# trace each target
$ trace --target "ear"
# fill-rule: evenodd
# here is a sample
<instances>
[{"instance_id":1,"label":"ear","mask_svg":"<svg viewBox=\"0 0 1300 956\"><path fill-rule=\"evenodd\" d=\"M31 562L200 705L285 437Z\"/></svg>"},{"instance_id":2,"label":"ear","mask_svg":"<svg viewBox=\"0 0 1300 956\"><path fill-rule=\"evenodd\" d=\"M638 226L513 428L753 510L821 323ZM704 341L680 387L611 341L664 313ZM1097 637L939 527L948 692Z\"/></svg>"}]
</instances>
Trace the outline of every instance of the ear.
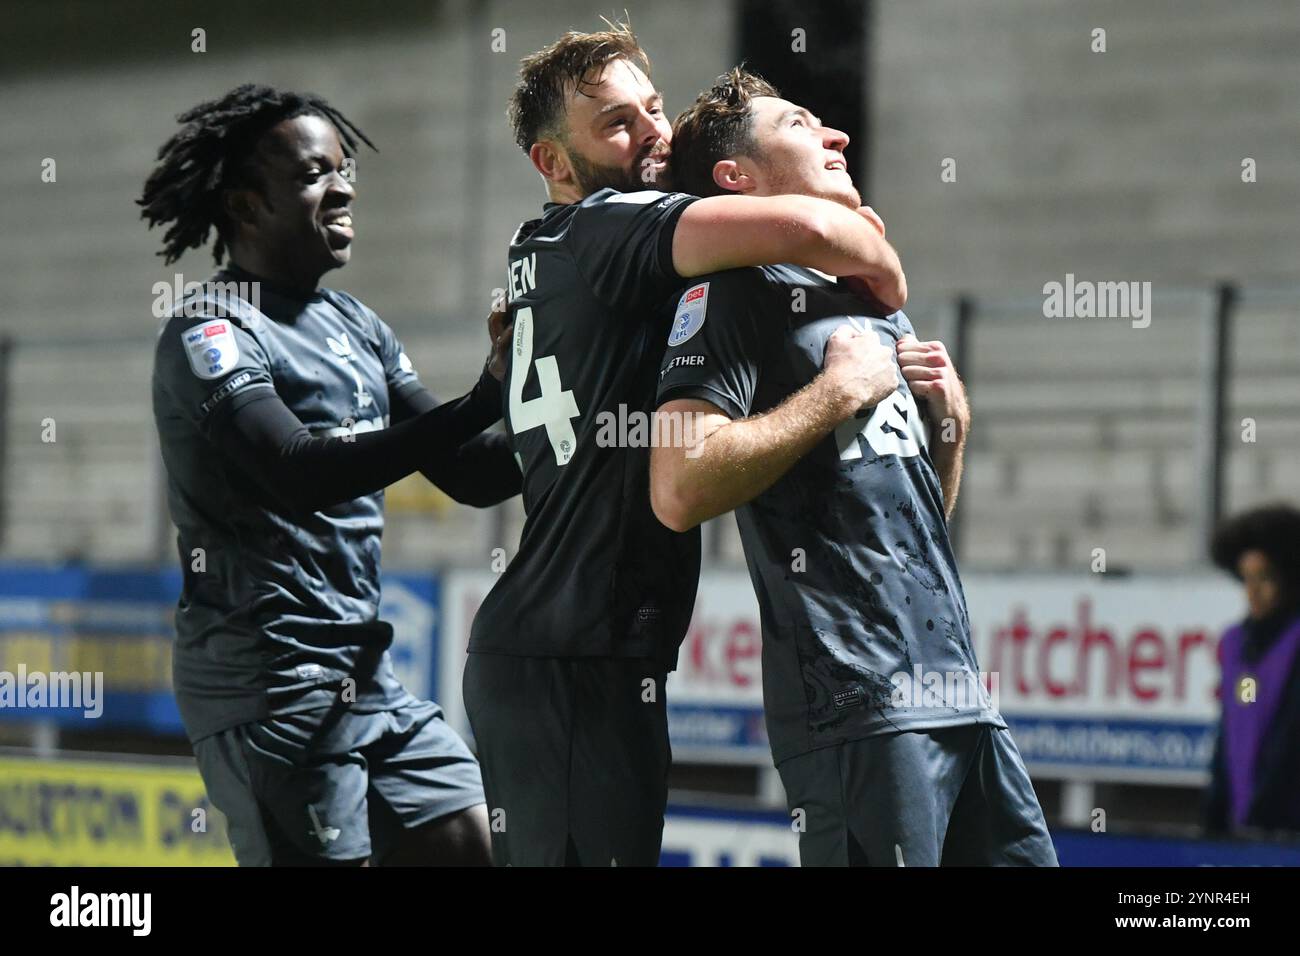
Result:
<instances>
[{"instance_id":1,"label":"ear","mask_svg":"<svg viewBox=\"0 0 1300 956\"><path fill-rule=\"evenodd\" d=\"M252 189L239 188L241 189L227 189L223 194L222 200L224 212L231 223L252 225L256 223L259 198Z\"/></svg>"},{"instance_id":2,"label":"ear","mask_svg":"<svg viewBox=\"0 0 1300 956\"><path fill-rule=\"evenodd\" d=\"M533 143L529 151L530 160L539 173L550 183L562 183L570 181L572 177L572 170L566 153L560 145L547 141Z\"/></svg>"},{"instance_id":3,"label":"ear","mask_svg":"<svg viewBox=\"0 0 1300 956\"><path fill-rule=\"evenodd\" d=\"M739 165L733 160L719 160L714 166L712 176L715 185L727 192L735 192L742 193L752 191L757 185L751 177L740 169Z\"/></svg>"}]
</instances>

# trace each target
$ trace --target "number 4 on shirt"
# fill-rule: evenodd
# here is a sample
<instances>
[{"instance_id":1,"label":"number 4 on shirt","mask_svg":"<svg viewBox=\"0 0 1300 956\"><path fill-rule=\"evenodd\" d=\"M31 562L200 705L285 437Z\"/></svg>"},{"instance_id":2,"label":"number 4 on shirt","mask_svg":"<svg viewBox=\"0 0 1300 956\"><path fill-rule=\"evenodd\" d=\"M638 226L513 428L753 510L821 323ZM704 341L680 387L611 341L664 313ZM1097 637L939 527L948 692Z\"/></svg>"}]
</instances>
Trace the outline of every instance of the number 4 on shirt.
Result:
<instances>
[{"instance_id":1,"label":"number 4 on shirt","mask_svg":"<svg viewBox=\"0 0 1300 956\"><path fill-rule=\"evenodd\" d=\"M581 415L572 392L562 387L555 355L543 356L532 362L533 342L532 307L517 309L515 316L514 354L511 367L509 394L510 427L516 436L538 427L544 427L559 466L567 465L576 449L576 437L572 421ZM523 389L530 369L535 366L541 395L526 402L523 398Z\"/></svg>"}]
</instances>

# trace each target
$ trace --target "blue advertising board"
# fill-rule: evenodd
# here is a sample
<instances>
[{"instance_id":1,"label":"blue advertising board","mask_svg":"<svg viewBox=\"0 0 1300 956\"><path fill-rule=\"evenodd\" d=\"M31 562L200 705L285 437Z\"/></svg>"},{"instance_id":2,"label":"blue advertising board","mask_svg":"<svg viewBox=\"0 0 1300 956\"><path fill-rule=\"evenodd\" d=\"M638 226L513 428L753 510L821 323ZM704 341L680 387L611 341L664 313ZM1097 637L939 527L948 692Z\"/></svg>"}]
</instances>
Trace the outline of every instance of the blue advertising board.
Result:
<instances>
[{"instance_id":1,"label":"blue advertising board","mask_svg":"<svg viewBox=\"0 0 1300 956\"><path fill-rule=\"evenodd\" d=\"M799 866L798 839L788 814L780 810L751 810L677 804L667 808L660 864L664 866ZM1067 867L1105 867L1300 866L1300 842L1208 840L1188 837L1140 836L1061 828L1050 831L1060 864Z\"/></svg>"},{"instance_id":2,"label":"blue advertising board","mask_svg":"<svg viewBox=\"0 0 1300 956\"><path fill-rule=\"evenodd\" d=\"M173 615L181 584L178 570L108 570L79 566L48 568L0 564L0 721L50 721L62 726L125 729L176 735L184 734L171 686ZM384 574L381 617L395 627L391 653L397 674L416 697L429 697L436 687L438 660L436 650L440 589L436 575Z\"/></svg>"}]
</instances>

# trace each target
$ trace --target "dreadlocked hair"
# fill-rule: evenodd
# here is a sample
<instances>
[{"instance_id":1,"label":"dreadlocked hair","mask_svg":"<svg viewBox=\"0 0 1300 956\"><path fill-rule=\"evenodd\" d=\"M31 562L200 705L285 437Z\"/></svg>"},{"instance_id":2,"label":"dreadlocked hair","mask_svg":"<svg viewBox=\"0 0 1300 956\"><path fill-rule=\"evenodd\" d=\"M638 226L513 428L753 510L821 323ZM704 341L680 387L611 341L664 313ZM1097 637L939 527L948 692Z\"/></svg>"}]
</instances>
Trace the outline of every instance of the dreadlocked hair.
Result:
<instances>
[{"instance_id":1,"label":"dreadlocked hair","mask_svg":"<svg viewBox=\"0 0 1300 956\"><path fill-rule=\"evenodd\" d=\"M150 226L168 224L160 254L169 266L188 249L206 246L211 228L217 232L213 253L216 264L222 264L226 248L223 230L226 220L222 207L222 190L252 183L247 162L260 136L279 122L305 115L316 115L332 123L339 135L346 157L354 156L359 141L378 151L374 145L358 127L320 97L313 94L281 91L264 85L244 84L215 99L201 103L176 117L183 127L158 150L158 163L146 181L141 197L136 200Z\"/></svg>"}]
</instances>

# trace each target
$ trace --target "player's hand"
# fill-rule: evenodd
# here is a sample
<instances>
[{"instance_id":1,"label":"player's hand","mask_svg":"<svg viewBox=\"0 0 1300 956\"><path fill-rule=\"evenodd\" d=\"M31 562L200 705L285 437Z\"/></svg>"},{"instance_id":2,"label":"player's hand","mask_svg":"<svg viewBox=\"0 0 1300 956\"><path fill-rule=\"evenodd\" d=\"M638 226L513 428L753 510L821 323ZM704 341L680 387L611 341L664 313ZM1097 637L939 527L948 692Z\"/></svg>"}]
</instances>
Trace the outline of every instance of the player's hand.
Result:
<instances>
[{"instance_id":1,"label":"player's hand","mask_svg":"<svg viewBox=\"0 0 1300 956\"><path fill-rule=\"evenodd\" d=\"M907 280L897 253L888 246L889 262L881 274L873 276L858 276L842 277L839 282L870 303L883 305L888 312L898 311L905 305L908 295Z\"/></svg>"},{"instance_id":2,"label":"player's hand","mask_svg":"<svg viewBox=\"0 0 1300 956\"><path fill-rule=\"evenodd\" d=\"M970 424L970 412L965 389L944 344L940 340L921 342L910 334L902 337L896 344L899 366L912 394L916 397L926 399L932 426L941 429L949 419L956 424L960 434L964 435Z\"/></svg>"},{"instance_id":3,"label":"player's hand","mask_svg":"<svg viewBox=\"0 0 1300 956\"><path fill-rule=\"evenodd\" d=\"M827 341L823 364L824 374L829 385L842 405L842 417L846 420L865 408L873 406L894 392L898 387L896 366L892 352L874 332L861 333L846 325L835 330Z\"/></svg>"},{"instance_id":4,"label":"player's hand","mask_svg":"<svg viewBox=\"0 0 1300 956\"><path fill-rule=\"evenodd\" d=\"M488 329L491 346L491 350L488 362L488 369L491 375L499 381L504 381L507 357L513 334L513 325L509 320L508 313L504 310L493 310L488 317Z\"/></svg>"},{"instance_id":5,"label":"player's hand","mask_svg":"<svg viewBox=\"0 0 1300 956\"><path fill-rule=\"evenodd\" d=\"M895 250L886 243L882 243L888 255L887 265L880 275L843 278L839 281L868 301L885 306L890 312L900 310L907 301L907 284L900 260ZM862 206L857 211L859 215L868 221L883 239L886 232L885 223L871 206Z\"/></svg>"},{"instance_id":6,"label":"player's hand","mask_svg":"<svg viewBox=\"0 0 1300 956\"><path fill-rule=\"evenodd\" d=\"M877 230L882 238L886 236L886 229L882 219L875 211L872 207L864 205L858 209L859 215L868 220Z\"/></svg>"}]
</instances>

